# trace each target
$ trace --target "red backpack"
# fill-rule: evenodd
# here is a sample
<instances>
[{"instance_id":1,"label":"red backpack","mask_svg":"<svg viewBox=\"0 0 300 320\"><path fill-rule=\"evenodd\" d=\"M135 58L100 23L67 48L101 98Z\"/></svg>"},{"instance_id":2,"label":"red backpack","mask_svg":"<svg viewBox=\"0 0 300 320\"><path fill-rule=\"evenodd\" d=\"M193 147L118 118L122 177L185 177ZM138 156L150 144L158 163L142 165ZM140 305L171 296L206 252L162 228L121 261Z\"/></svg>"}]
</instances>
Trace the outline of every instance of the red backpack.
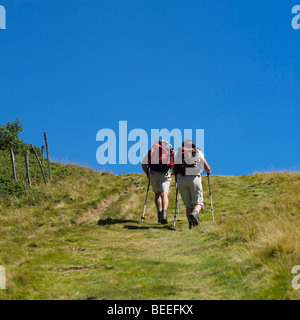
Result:
<instances>
[{"instance_id":1,"label":"red backpack","mask_svg":"<svg viewBox=\"0 0 300 320\"><path fill-rule=\"evenodd\" d=\"M155 143L154 144L148 153L148 164L150 169L154 171L162 172L166 172L174 167L174 150L172 146L172 145L165 141L160 141Z\"/></svg>"}]
</instances>

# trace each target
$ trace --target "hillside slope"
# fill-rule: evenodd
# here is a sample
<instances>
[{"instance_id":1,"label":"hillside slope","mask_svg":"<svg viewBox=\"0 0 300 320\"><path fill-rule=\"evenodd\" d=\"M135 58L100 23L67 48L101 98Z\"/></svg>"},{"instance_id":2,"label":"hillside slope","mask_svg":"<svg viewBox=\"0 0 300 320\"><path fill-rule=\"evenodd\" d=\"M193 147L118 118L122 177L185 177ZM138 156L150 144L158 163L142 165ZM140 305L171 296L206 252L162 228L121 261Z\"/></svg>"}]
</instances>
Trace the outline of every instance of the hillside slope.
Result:
<instances>
[{"instance_id":1,"label":"hillside slope","mask_svg":"<svg viewBox=\"0 0 300 320\"><path fill-rule=\"evenodd\" d=\"M118 176L103 172L96 172L82 167L52 163L53 179L46 187L43 183L35 161L31 161L33 186L30 191L24 182L15 183L11 181L11 171L8 154L0 150L0 264L6 268L7 290L0 290L0 299L296 299L300 299L300 291L293 290L291 283L293 276L291 272L292 266L300 264L300 195L300 173L271 173L237 177L211 176L216 222L212 224L206 176L203 178L205 209L201 217L201 227L188 231L183 205L180 199L180 211L181 221L177 222L175 232L173 225L175 186L173 180L170 195L169 224L165 226L157 225L153 193L149 197L145 223L140 220L145 197L147 181L144 175L135 174ZM25 174L22 170L23 156L16 156L19 180L25 180Z\"/></svg>"}]
</instances>

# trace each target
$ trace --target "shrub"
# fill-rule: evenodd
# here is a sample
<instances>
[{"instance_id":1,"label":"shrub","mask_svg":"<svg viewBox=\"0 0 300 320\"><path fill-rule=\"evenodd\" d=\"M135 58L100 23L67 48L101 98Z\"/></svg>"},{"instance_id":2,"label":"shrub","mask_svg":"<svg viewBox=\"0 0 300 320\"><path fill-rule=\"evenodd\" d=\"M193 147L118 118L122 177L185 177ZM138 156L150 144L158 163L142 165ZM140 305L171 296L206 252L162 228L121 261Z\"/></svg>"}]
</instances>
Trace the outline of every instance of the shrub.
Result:
<instances>
[{"instance_id":1,"label":"shrub","mask_svg":"<svg viewBox=\"0 0 300 320\"><path fill-rule=\"evenodd\" d=\"M12 149L17 153L24 151L25 149L29 149L30 151L30 146L27 145L24 141L20 140L19 135L23 130L23 126L18 118L17 120L12 122L8 122L4 125L0 125L0 150L7 150Z\"/></svg>"}]
</instances>

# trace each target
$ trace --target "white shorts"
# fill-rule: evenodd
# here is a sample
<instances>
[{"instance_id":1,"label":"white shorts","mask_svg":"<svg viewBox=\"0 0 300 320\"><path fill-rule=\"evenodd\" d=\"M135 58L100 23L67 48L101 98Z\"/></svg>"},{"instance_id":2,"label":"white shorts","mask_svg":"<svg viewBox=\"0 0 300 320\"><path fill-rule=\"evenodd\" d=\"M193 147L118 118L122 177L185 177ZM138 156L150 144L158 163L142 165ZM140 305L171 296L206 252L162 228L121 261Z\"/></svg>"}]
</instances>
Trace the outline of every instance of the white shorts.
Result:
<instances>
[{"instance_id":1,"label":"white shorts","mask_svg":"<svg viewBox=\"0 0 300 320\"><path fill-rule=\"evenodd\" d=\"M149 175L153 190L154 193L160 193L164 192L168 194L170 186L171 179L171 175L170 171L166 172L150 171Z\"/></svg>"},{"instance_id":2,"label":"white shorts","mask_svg":"<svg viewBox=\"0 0 300 320\"><path fill-rule=\"evenodd\" d=\"M203 192L201 175L192 175L194 176L188 175L183 176L180 174L177 175L177 180L178 188L184 203L187 208L192 208L197 205L201 205L203 209L204 206L203 199Z\"/></svg>"}]
</instances>

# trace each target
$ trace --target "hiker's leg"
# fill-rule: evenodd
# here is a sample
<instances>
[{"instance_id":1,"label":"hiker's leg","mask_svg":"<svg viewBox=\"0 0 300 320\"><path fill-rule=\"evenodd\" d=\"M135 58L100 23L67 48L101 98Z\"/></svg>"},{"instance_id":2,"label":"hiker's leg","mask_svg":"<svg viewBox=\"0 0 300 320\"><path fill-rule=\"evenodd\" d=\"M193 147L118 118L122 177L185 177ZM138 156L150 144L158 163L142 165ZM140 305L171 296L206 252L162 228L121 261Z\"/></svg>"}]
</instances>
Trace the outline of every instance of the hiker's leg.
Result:
<instances>
[{"instance_id":1,"label":"hiker's leg","mask_svg":"<svg viewBox=\"0 0 300 320\"><path fill-rule=\"evenodd\" d=\"M156 194L155 192L155 202L157 209L157 211L162 211L163 207L162 202L162 198L161 193L157 192Z\"/></svg>"},{"instance_id":2,"label":"hiker's leg","mask_svg":"<svg viewBox=\"0 0 300 320\"><path fill-rule=\"evenodd\" d=\"M169 202L168 199L168 194L170 186L171 178L171 177L170 173L162 173L161 175L160 188L162 203L162 209L161 222L162 224L166 224L168 223L167 216L167 210Z\"/></svg>"},{"instance_id":3,"label":"hiker's leg","mask_svg":"<svg viewBox=\"0 0 300 320\"><path fill-rule=\"evenodd\" d=\"M203 204L203 193L202 189L201 176L199 175L195 176L189 176L187 177L190 195L191 195L191 203L190 207L191 209L190 213L189 220L193 220L192 221L193 226L199 225L200 221L199 218L199 214L202 208Z\"/></svg>"},{"instance_id":4,"label":"hiker's leg","mask_svg":"<svg viewBox=\"0 0 300 320\"><path fill-rule=\"evenodd\" d=\"M202 180L200 175L198 176L194 176L194 177L191 181L190 185L190 189L192 200L192 205L193 209L198 211L199 214L204 207L203 197Z\"/></svg>"},{"instance_id":5,"label":"hiker's leg","mask_svg":"<svg viewBox=\"0 0 300 320\"><path fill-rule=\"evenodd\" d=\"M162 192L161 194L162 204L162 208L163 210L167 210L168 208L169 202L168 198L168 194L166 192Z\"/></svg>"},{"instance_id":6,"label":"hiker's leg","mask_svg":"<svg viewBox=\"0 0 300 320\"><path fill-rule=\"evenodd\" d=\"M198 225L199 225L200 221L199 219L199 215L202 209L202 205L200 204L195 204L193 207L192 211L190 215L190 219L192 220L193 224L193 226Z\"/></svg>"},{"instance_id":7,"label":"hiker's leg","mask_svg":"<svg viewBox=\"0 0 300 320\"><path fill-rule=\"evenodd\" d=\"M155 194L159 192L159 186L160 188L159 181L157 178L157 176L156 172L151 170L149 174L150 179L153 191Z\"/></svg>"},{"instance_id":8,"label":"hiker's leg","mask_svg":"<svg viewBox=\"0 0 300 320\"><path fill-rule=\"evenodd\" d=\"M189 220L189 216L192 211L192 200L191 196L187 183L187 178L185 175L184 177L180 174L178 174L177 177L177 183L180 194L186 208L186 215Z\"/></svg>"},{"instance_id":9,"label":"hiker's leg","mask_svg":"<svg viewBox=\"0 0 300 320\"><path fill-rule=\"evenodd\" d=\"M193 212L193 208L187 207L186 210L186 215L188 220L189 228L189 229L193 229L194 225L193 221L191 219L191 213Z\"/></svg>"},{"instance_id":10,"label":"hiker's leg","mask_svg":"<svg viewBox=\"0 0 300 320\"><path fill-rule=\"evenodd\" d=\"M160 188L160 178L159 173L152 170L151 169L150 174L149 174L153 189L153 191L155 194L155 204L157 209L157 213L158 223L161 223L162 206L162 202Z\"/></svg>"},{"instance_id":11,"label":"hiker's leg","mask_svg":"<svg viewBox=\"0 0 300 320\"><path fill-rule=\"evenodd\" d=\"M161 213L161 218L160 222L163 224L167 224L168 222L167 216L168 200L168 194L166 192L162 192L160 193L161 205L162 208Z\"/></svg>"},{"instance_id":12,"label":"hiker's leg","mask_svg":"<svg viewBox=\"0 0 300 320\"><path fill-rule=\"evenodd\" d=\"M162 193L159 192L155 193L155 202L157 210L157 215L158 223L161 223L162 221L162 212L163 214L162 205L162 199L161 194Z\"/></svg>"},{"instance_id":13,"label":"hiker's leg","mask_svg":"<svg viewBox=\"0 0 300 320\"><path fill-rule=\"evenodd\" d=\"M198 205L195 205L193 210L196 210L200 213L202 209L202 205L200 204L196 204Z\"/></svg>"},{"instance_id":14,"label":"hiker's leg","mask_svg":"<svg viewBox=\"0 0 300 320\"><path fill-rule=\"evenodd\" d=\"M186 214L188 221L189 219L189 217L193 210L193 208L188 208L187 206L186 210Z\"/></svg>"},{"instance_id":15,"label":"hiker's leg","mask_svg":"<svg viewBox=\"0 0 300 320\"><path fill-rule=\"evenodd\" d=\"M171 179L170 175L163 176L163 179L161 180L160 189L162 200L162 208L166 210L167 210L169 203L168 196L171 180Z\"/></svg>"}]
</instances>

